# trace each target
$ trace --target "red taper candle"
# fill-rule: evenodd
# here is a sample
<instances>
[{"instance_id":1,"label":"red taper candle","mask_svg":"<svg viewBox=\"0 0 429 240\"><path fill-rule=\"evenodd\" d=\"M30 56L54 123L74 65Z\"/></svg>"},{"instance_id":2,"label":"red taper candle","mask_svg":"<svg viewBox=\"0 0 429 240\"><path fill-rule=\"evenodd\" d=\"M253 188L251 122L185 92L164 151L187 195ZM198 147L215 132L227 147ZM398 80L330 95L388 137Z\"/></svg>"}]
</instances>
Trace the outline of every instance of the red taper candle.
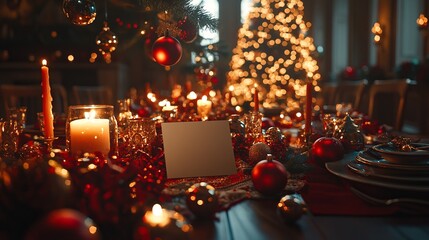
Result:
<instances>
[{"instance_id":1,"label":"red taper candle","mask_svg":"<svg viewBox=\"0 0 429 240\"><path fill-rule=\"evenodd\" d=\"M311 133L311 128L312 110L312 83L311 81L307 81L306 86L306 98L305 117L305 133L306 135L310 135Z\"/></svg>"},{"instance_id":2,"label":"red taper candle","mask_svg":"<svg viewBox=\"0 0 429 240\"><path fill-rule=\"evenodd\" d=\"M41 74L42 80L41 84L42 90L42 108L44 120L44 135L45 139L53 139L54 137L53 117L52 108L52 101L51 90L49 80L49 68L45 65L47 65L47 61L45 59L42 61Z\"/></svg>"},{"instance_id":3,"label":"red taper candle","mask_svg":"<svg viewBox=\"0 0 429 240\"><path fill-rule=\"evenodd\" d=\"M257 88L257 86L255 83L254 94L254 110L255 112L259 112L259 94L258 94L259 92Z\"/></svg>"}]
</instances>

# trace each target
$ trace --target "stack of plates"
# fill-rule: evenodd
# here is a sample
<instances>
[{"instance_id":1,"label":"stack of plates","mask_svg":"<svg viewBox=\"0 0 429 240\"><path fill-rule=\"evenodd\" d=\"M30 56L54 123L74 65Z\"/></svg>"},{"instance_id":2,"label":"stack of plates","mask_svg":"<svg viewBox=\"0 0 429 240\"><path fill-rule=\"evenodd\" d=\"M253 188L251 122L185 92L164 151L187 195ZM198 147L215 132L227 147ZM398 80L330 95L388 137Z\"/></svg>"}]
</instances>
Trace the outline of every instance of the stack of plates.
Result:
<instances>
[{"instance_id":1,"label":"stack of plates","mask_svg":"<svg viewBox=\"0 0 429 240\"><path fill-rule=\"evenodd\" d=\"M397 151L388 144L380 144L368 150L347 155L344 159L338 162L334 162L326 163L326 168L332 173L340 177L353 181L366 184L400 190L404 190L424 192L429 192L429 151L423 150L408 152ZM416 146L414 147L420 147L421 145Z\"/></svg>"}]
</instances>

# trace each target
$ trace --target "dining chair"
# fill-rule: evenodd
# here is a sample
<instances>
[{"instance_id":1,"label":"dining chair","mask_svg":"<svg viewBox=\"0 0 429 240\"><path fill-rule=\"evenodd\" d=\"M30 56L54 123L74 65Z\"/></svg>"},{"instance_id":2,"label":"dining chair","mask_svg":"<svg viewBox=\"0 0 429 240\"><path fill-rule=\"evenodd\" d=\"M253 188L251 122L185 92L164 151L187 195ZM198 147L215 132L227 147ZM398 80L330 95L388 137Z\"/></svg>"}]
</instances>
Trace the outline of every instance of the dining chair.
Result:
<instances>
[{"instance_id":1,"label":"dining chair","mask_svg":"<svg viewBox=\"0 0 429 240\"><path fill-rule=\"evenodd\" d=\"M338 83L334 82L328 82L321 84L321 90L323 102L323 105L327 105L327 106L336 104L335 103L335 97L338 87Z\"/></svg>"},{"instance_id":2,"label":"dining chair","mask_svg":"<svg viewBox=\"0 0 429 240\"><path fill-rule=\"evenodd\" d=\"M401 130L403 125L404 111L405 103L407 92L408 87L411 80L407 79L394 79L390 80L375 80L370 87L369 92L368 114L371 119L377 120L381 123L387 124L392 126L396 130Z\"/></svg>"},{"instance_id":3,"label":"dining chair","mask_svg":"<svg viewBox=\"0 0 429 240\"><path fill-rule=\"evenodd\" d=\"M75 103L80 105L93 104L103 104L112 105L114 102L112 90L109 87L105 86L78 86L76 85L72 87L73 96L74 96Z\"/></svg>"},{"instance_id":4,"label":"dining chair","mask_svg":"<svg viewBox=\"0 0 429 240\"><path fill-rule=\"evenodd\" d=\"M0 95L3 102L2 109L7 118L10 115L9 110L14 108L27 107L26 116L26 121L28 124L32 124L36 123L37 119L37 113L42 111L42 90L40 85L22 85L6 84L2 84L0 87ZM65 89L62 85L56 84L52 84L51 87L53 113L64 113L67 111L68 103L68 98L67 93Z\"/></svg>"},{"instance_id":5,"label":"dining chair","mask_svg":"<svg viewBox=\"0 0 429 240\"><path fill-rule=\"evenodd\" d=\"M359 109L361 102L362 97L365 89L368 84L368 80L364 79L360 80L354 81L343 81L338 84L337 90L335 94L335 103L351 103L354 110L355 109Z\"/></svg>"}]
</instances>

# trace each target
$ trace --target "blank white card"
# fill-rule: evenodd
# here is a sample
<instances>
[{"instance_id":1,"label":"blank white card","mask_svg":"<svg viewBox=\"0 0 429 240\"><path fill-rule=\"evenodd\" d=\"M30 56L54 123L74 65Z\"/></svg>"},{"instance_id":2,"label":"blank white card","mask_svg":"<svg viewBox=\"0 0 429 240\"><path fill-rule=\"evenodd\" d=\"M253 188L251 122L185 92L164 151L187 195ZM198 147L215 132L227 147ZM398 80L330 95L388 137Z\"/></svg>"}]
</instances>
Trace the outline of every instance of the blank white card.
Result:
<instances>
[{"instance_id":1,"label":"blank white card","mask_svg":"<svg viewBox=\"0 0 429 240\"><path fill-rule=\"evenodd\" d=\"M203 121L199 122L181 122L161 123L163 137L165 158L166 164L167 178L201 177L208 176L215 176L235 174L237 171L235 164L234 156L228 121Z\"/></svg>"}]
</instances>

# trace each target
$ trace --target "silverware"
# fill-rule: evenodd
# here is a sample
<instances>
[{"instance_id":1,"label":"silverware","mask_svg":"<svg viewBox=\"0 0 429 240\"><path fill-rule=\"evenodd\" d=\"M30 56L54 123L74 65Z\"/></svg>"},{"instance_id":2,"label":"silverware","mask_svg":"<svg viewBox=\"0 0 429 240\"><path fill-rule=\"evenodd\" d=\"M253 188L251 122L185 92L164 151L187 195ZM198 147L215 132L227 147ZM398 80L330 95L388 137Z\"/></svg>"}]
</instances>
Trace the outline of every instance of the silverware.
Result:
<instances>
[{"instance_id":1,"label":"silverware","mask_svg":"<svg viewBox=\"0 0 429 240\"><path fill-rule=\"evenodd\" d=\"M393 204L400 203L416 204L429 206L429 201L413 198L398 198L382 199L374 197L364 193L361 191L353 187L351 187L351 191L356 195L362 199L375 204L384 205L388 206Z\"/></svg>"}]
</instances>

